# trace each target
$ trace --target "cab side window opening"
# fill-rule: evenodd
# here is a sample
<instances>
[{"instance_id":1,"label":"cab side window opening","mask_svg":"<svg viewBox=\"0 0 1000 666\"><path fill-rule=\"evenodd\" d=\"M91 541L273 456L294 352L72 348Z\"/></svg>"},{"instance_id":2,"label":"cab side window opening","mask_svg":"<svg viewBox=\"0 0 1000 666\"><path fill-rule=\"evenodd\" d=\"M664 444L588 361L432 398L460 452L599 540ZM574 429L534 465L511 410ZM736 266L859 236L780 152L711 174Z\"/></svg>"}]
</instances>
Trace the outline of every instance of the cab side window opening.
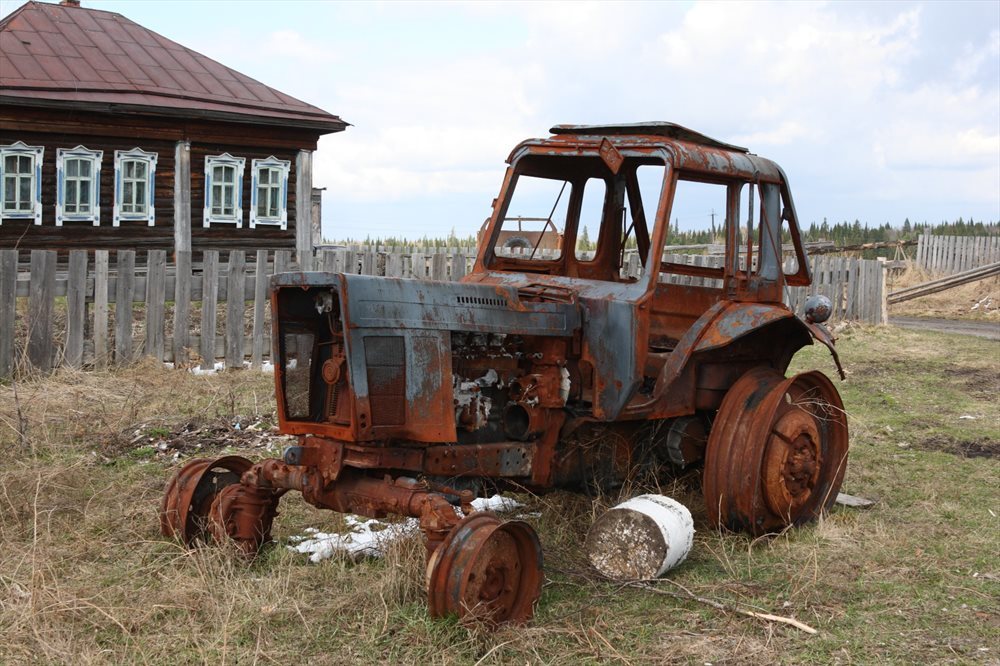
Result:
<instances>
[{"instance_id":1,"label":"cab side window opening","mask_svg":"<svg viewBox=\"0 0 1000 666\"><path fill-rule=\"evenodd\" d=\"M710 253L711 246L722 247L725 242L727 220L732 219L729 184L688 179L681 176L677 181L671 209L668 231L666 237L659 282L684 283L691 281L682 277L691 274L701 268L715 269L711 273L720 279L707 281L705 286L720 287L723 274L724 255Z\"/></svg>"},{"instance_id":2,"label":"cab side window opening","mask_svg":"<svg viewBox=\"0 0 1000 666\"><path fill-rule=\"evenodd\" d=\"M607 195L607 186L604 180L600 178L590 178L583 185L583 194L576 237L576 247L575 258L580 261L590 261L594 259L598 247L598 243Z\"/></svg>"}]
</instances>

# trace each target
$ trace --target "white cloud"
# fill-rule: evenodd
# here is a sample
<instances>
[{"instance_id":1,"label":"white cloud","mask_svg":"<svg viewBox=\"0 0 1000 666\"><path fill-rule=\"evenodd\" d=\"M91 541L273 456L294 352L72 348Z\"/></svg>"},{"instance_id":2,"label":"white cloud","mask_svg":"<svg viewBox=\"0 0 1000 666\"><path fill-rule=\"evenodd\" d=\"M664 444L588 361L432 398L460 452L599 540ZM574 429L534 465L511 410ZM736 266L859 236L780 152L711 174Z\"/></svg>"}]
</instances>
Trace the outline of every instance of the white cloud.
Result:
<instances>
[{"instance_id":1,"label":"white cloud","mask_svg":"<svg viewBox=\"0 0 1000 666\"><path fill-rule=\"evenodd\" d=\"M280 11L256 38L234 29L213 34L200 50L275 87L337 114L356 126L321 140L315 168L316 185L329 187L329 197L354 212L373 202L398 206L401 220L413 209L448 208L456 201L480 202L465 218L476 224L500 185L504 159L520 139L542 135L556 122L627 122L668 119L775 159L791 177L800 217L883 221L968 215L963 202L976 203L976 217L1000 218L1000 75L1000 32L996 28L996 6L906 2L880 4L751 2L621 3L310 4L317 14L314 25L283 21ZM428 219L415 222L414 235L448 231L455 220ZM336 38L326 33L331 20L344 27Z\"/></svg>"}]
</instances>

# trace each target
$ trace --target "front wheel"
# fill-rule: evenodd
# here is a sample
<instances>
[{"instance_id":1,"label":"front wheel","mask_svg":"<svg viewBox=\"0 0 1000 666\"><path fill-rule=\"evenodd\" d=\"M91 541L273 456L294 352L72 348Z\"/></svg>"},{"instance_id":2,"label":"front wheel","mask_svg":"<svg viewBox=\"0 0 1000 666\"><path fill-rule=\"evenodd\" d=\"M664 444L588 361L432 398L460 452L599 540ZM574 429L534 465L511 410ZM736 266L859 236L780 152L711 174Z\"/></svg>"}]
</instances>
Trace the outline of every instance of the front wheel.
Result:
<instances>
[{"instance_id":1,"label":"front wheel","mask_svg":"<svg viewBox=\"0 0 1000 666\"><path fill-rule=\"evenodd\" d=\"M706 456L703 487L710 520L713 525L760 535L813 520L833 504L845 475L848 450L848 433L846 417L839 394L828 378L820 372L813 371L787 378L770 368L756 368L743 375L726 394L709 435Z\"/></svg>"}]
</instances>

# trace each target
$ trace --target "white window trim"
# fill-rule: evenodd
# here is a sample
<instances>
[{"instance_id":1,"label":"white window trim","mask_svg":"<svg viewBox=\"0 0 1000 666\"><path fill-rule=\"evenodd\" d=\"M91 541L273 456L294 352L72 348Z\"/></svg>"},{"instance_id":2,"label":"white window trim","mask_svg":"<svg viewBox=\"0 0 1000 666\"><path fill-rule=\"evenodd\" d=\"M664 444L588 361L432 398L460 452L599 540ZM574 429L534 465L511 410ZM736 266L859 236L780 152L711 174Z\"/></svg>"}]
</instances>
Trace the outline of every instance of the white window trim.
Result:
<instances>
[{"instance_id":1,"label":"white window trim","mask_svg":"<svg viewBox=\"0 0 1000 666\"><path fill-rule=\"evenodd\" d=\"M206 156L204 171L204 196L203 225L206 229L215 223L235 224L236 228L242 228L243 222L242 194L245 158L239 157L234 157L227 152L221 155L213 156ZM236 177L234 199L234 217L216 216L211 215L211 194L212 190L211 171L214 166L233 166L236 170Z\"/></svg>"},{"instance_id":2,"label":"white window trim","mask_svg":"<svg viewBox=\"0 0 1000 666\"><path fill-rule=\"evenodd\" d=\"M154 202L155 182L155 169L157 162L158 154L148 152L136 147L127 151L116 150L114 156L115 195L113 209L113 226L118 227L121 220L130 220L147 221L148 226L155 226L155 206ZM145 162L147 167L146 199L147 203L147 212L138 214L121 212L121 207L124 190L124 176L122 172L122 163L128 160L133 160Z\"/></svg>"},{"instance_id":3,"label":"white window trim","mask_svg":"<svg viewBox=\"0 0 1000 666\"><path fill-rule=\"evenodd\" d=\"M288 202L288 184L290 172L290 161L278 159L272 155L265 159L252 159L252 183L249 227L254 228L258 225L272 226L279 225L281 230L287 230ZM281 174L281 201L278 218L266 217L257 217L257 205L259 170L262 168L278 169Z\"/></svg>"},{"instance_id":4,"label":"white window trim","mask_svg":"<svg viewBox=\"0 0 1000 666\"><path fill-rule=\"evenodd\" d=\"M95 226L100 226L100 174L103 151L90 150L80 144L77 148L69 149L58 148L56 158L57 195L56 200L56 226L62 226L64 221L74 221L90 222ZM82 158L89 159L92 164L92 175L90 189L91 212L86 214L68 214L64 213L65 195L65 182L64 163L66 158Z\"/></svg>"},{"instance_id":5,"label":"white window trim","mask_svg":"<svg viewBox=\"0 0 1000 666\"><path fill-rule=\"evenodd\" d=\"M28 146L20 140L10 145L0 146L0 223L5 219L31 219L37 225L41 225L42 206L41 202L42 188L41 169L45 147L37 146ZM5 204L3 183L4 167L4 157L9 155L28 156L33 157L33 168L32 207L30 211L13 211L7 212L3 210Z\"/></svg>"}]
</instances>

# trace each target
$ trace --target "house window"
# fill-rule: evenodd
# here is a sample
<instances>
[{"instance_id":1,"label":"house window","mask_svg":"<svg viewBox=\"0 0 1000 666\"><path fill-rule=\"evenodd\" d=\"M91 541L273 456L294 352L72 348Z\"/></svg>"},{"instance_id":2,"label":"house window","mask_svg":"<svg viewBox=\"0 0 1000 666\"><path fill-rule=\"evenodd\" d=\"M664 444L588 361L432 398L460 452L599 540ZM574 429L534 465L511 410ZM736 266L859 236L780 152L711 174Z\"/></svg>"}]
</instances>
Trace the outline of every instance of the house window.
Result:
<instances>
[{"instance_id":1,"label":"house window","mask_svg":"<svg viewBox=\"0 0 1000 666\"><path fill-rule=\"evenodd\" d=\"M261 225L277 225L283 230L287 229L287 197L290 161L280 160L272 156L264 160L256 159L252 161L252 171L253 175L250 223L251 228Z\"/></svg>"},{"instance_id":2,"label":"house window","mask_svg":"<svg viewBox=\"0 0 1000 666\"><path fill-rule=\"evenodd\" d=\"M82 146L71 149L57 149L57 182L56 225L60 226L66 221L78 221L91 222L97 227L100 223L100 204L99 195L100 169L103 152L90 150Z\"/></svg>"},{"instance_id":3,"label":"house window","mask_svg":"<svg viewBox=\"0 0 1000 666\"><path fill-rule=\"evenodd\" d=\"M205 202L203 224L207 228L213 223L229 223L241 228L243 219L242 198L242 184L245 158L235 158L227 153L219 156L207 156L205 160Z\"/></svg>"},{"instance_id":4,"label":"house window","mask_svg":"<svg viewBox=\"0 0 1000 666\"><path fill-rule=\"evenodd\" d=\"M41 224L41 166L44 148L40 147L28 146L22 142L17 142L11 145L0 146L0 181L2 185L0 192L0 219L32 219L35 224Z\"/></svg>"},{"instance_id":5,"label":"house window","mask_svg":"<svg viewBox=\"0 0 1000 666\"><path fill-rule=\"evenodd\" d=\"M155 169L157 161L157 153L148 153L138 148L127 151L115 151L115 197L113 221L114 226L119 226L121 220L133 220L146 221L150 227L155 224L154 196Z\"/></svg>"}]
</instances>

